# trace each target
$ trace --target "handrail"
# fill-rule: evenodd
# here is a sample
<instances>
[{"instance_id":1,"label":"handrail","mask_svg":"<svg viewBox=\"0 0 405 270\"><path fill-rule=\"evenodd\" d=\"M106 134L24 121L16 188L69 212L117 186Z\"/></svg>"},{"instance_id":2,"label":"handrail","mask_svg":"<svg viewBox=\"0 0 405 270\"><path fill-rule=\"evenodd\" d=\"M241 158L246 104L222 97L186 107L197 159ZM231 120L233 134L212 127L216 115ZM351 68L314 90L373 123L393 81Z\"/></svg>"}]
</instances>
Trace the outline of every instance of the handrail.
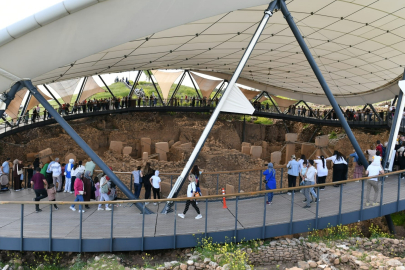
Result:
<instances>
[{"instance_id":1,"label":"handrail","mask_svg":"<svg viewBox=\"0 0 405 270\"><path fill-rule=\"evenodd\" d=\"M198 200L209 199L213 199L244 196L254 196L269 193L285 192L302 189L336 185L337 184L344 184L358 181L362 181L377 177L375 176L369 176L371 177L366 177L346 180L337 182L326 183L320 184L310 185L303 187L302 186L287 188L282 188L276 189L251 192L237 193L221 195L216 195L202 196L195 198ZM126 200L104 201L98 201L74 202L74 204L83 205L108 204L114 203L115 204L135 203L154 202L165 202L186 201L190 199L189 197L183 197L181 198L160 199ZM50 205L55 204L55 201L0 201L0 205L5 204L41 204ZM400 174L401 173L405 173L405 170L402 170L378 175L378 178L386 177L392 175ZM72 204L72 201L57 201L57 204L65 205L68 204Z\"/></svg>"}]
</instances>

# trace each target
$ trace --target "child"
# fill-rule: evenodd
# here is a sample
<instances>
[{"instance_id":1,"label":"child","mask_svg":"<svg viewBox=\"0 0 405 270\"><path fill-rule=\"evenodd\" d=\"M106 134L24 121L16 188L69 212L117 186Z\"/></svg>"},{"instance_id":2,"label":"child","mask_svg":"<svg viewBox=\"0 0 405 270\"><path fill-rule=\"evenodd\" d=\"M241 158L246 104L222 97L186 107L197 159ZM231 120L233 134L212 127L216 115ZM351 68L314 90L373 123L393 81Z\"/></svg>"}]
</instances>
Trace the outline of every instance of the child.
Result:
<instances>
[{"instance_id":1,"label":"child","mask_svg":"<svg viewBox=\"0 0 405 270\"><path fill-rule=\"evenodd\" d=\"M95 188L96 188L95 193L95 199L96 201L100 201L100 185L98 177L97 176L94 178Z\"/></svg>"},{"instance_id":2,"label":"child","mask_svg":"<svg viewBox=\"0 0 405 270\"><path fill-rule=\"evenodd\" d=\"M53 183L50 183L47 188L47 192L49 201L55 201L56 188L55 187ZM55 210L58 210L59 209L55 203L54 206Z\"/></svg>"},{"instance_id":3,"label":"child","mask_svg":"<svg viewBox=\"0 0 405 270\"><path fill-rule=\"evenodd\" d=\"M161 180L159 176L159 172L157 169L155 172L155 175L150 178L150 180L152 187L154 198L155 200L156 198L156 194L159 200L160 198L160 194ZM155 205L157 205L156 201L154 204Z\"/></svg>"}]
</instances>

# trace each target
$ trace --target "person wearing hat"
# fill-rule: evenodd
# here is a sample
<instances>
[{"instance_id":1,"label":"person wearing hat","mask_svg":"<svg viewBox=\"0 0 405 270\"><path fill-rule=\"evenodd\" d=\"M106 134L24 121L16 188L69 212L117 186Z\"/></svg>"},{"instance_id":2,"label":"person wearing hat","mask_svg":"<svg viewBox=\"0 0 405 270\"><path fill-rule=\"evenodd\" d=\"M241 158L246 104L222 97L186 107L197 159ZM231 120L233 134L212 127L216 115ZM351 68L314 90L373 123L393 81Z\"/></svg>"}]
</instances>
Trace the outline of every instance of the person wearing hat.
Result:
<instances>
[{"instance_id":1,"label":"person wearing hat","mask_svg":"<svg viewBox=\"0 0 405 270\"><path fill-rule=\"evenodd\" d=\"M152 187L154 199L156 199L156 195L160 200L160 192L161 184L161 180L159 176L159 172L157 169L155 172L155 175L150 178L150 182ZM157 205L156 201L154 204L155 205Z\"/></svg>"},{"instance_id":2,"label":"person wearing hat","mask_svg":"<svg viewBox=\"0 0 405 270\"><path fill-rule=\"evenodd\" d=\"M287 165L288 171L288 187L296 187L296 181L297 177L299 174L299 166L300 166L299 162L296 161L296 156L294 155L292 155L290 160ZM286 194L291 195L291 191Z\"/></svg>"},{"instance_id":3,"label":"person wearing hat","mask_svg":"<svg viewBox=\"0 0 405 270\"><path fill-rule=\"evenodd\" d=\"M276 189L276 172L274 168L273 169L273 164L270 162L268 165L268 169L263 172L264 177L265 175L266 190ZM267 204L271 204L272 202L273 196L273 192L269 192L271 193L267 193L268 197Z\"/></svg>"}]
</instances>

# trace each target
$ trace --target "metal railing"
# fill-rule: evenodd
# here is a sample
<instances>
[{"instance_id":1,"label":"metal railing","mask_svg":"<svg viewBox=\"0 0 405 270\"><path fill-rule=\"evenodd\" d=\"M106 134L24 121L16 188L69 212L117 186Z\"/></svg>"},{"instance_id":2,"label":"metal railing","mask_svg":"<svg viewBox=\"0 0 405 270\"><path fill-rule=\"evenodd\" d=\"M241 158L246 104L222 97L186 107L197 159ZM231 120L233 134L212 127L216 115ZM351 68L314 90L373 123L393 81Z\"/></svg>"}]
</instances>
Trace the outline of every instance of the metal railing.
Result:
<instances>
[{"instance_id":1,"label":"metal railing","mask_svg":"<svg viewBox=\"0 0 405 270\"><path fill-rule=\"evenodd\" d=\"M118 204L141 203L145 210L145 203L151 202L164 203L170 201L174 203L173 212L166 215L152 214L155 226L155 233L150 235L149 228L151 224L144 211L142 215L142 223L137 217L130 214L125 215L125 219L135 218L139 225L133 235L124 236L129 241L140 240L131 248L141 250L158 248L176 248L195 245L196 241L185 242L184 239L192 239L191 235L202 237L214 236L214 241L223 242L224 235L235 241L256 239L308 231L308 229L320 229L330 226L355 222L399 211L404 209L405 196L401 193L401 186L405 185L401 179L401 175L404 171L396 171L379 176L381 187L378 194L379 202L376 206L365 206L365 185L370 177L340 181L339 188L328 189L324 191L320 190L321 186L331 186L337 183L329 183L306 186L304 188L315 188L319 200L315 205L315 210L310 211L304 210L297 202L297 191L304 187L286 188L280 188L270 191L277 194L291 192L291 196L285 195L279 195L273 198L274 204L270 206L266 203L268 190L220 195L203 196L198 198L204 219L204 223L195 223L189 219L180 222L177 216L180 205L190 198L138 200L120 200L112 202L74 202L78 205L91 205L113 203ZM53 236L53 226L60 226L61 221L58 217L58 224L53 224L52 204L69 205L73 201L42 201L38 202L26 201L0 201L0 205L20 205L20 234L14 240L18 242L18 249L14 243L5 249L17 249L21 251L27 250L24 245L33 239L37 245L37 249L44 249L44 240L48 251L60 250L60 246L53 248L55 241L60 241L64 238ZM79 252L95 250L112 251L124 250L129 247L122 247L116 239L123 239L122 229L114 229L115 212L128 208L123 208L115 210L113 206L109 217L111 222L108 226L104 216L103 229L100 233L103 240L108 241L108 246L98 247L101 242L91 242L92 236L88 237L89 233L98 228L83 227L84 222L83 213L80 211L78 223L79 230L72 247L71 236L66 240L66 250L74 250ZM24 236L24 228L34 221L27 214L24 206L34 204L49 205L49 237L42 236L40 241L35 238ZM217 201L224 198L228 199L228 206L226 211L217 211L223 205ZM100 217L95 217L91 220L92 215L86 217L86 222L100 222ZM156 233L159 224L164 224L166 230L162 233ZM9 238L3 229L0 233L0 244L2 238ZM43 227L36 227L35 235L39 235ZM116 218L122 221L123 215L119 214ZM2 215L9 215L11 211L6 211ZM221 236L215 233L221 231ZM186 221L189 226L184 227ZM244 200L247 196L251 199ZM25 223L26 218L30 221Z\"/></svg>"}]
</instances>

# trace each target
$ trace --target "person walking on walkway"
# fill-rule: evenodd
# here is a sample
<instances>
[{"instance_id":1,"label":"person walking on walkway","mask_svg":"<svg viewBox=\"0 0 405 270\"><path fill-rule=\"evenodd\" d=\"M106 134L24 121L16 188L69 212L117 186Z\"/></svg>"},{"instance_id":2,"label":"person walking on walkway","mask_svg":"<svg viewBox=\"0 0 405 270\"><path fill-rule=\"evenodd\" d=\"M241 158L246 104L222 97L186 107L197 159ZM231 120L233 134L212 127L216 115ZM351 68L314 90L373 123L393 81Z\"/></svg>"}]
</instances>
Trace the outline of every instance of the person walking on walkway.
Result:
<instances>
[{"instance_id":1,"label":"person walking on walkway","mask_svg":"<svg viewBox=\"0 0 405 270\"><path fill-rule=\"evenodd\" d=\"M21 184L21 177L23 174L23 170L22 161L15 159L13 162L13 170L12 174L13 174L14 187L14 191L19 191L22 189Z\"/></svg>"},{"instance_id":2,"label":"person walking on walkway","mask_svg":"<svg viewBox=\"0 0 405 270\"><path fill-rule=\"evenodd\" d=\"M74 164L74 159L69 159L69 163L65 166L65 179L66 179L65 183L64 192L68 192L70 191L72 172L74 167L73 162Z\"/></svg>"},{"instance_id":3,"label":"person walking on walkway","mask_svg":"<svg viewBox=\"0 0 405 270\"><path fill-rule=\"evenodd\" d=\"M269 190L276 189L276 172L274 168L272 162L268 163L268 169L263 172L264 177L265 175L266 190ZM273 192L269 192L268 194L267 192L268 197L267 204L272 204L273 194Z\"/></svg>"},{"instance_id":4,"label":"person walking on walkway","mask_svg":"<svg viewBox=\"0 0 405 270\"><path fill-rule=\"evenodd\" d=\"M370 206L370 198L371 188L373 188L375 193L374 192L374 197L372 205L374 206L378 206L377 199L379 192L379 186L378 177L374 177L373 176L377 176L384 173L384 171L379 161L380 160L375 160L373 163L368 166L366 171L366 175L373 178L367 180L366 184L367 184L366 202L366 206Z\"/></svg>"},{"instance_id":5,"label":"person walking on walkway","mask_svg":"<svg viewBox=\"0 0 405 270\"><path fill-rule=\"evenodd\" d=\"M295 187L296 185L296 181L297 177L299 174L299 164L296 160L296 159L295 155L292 155L290 160L287 165L288 171L288 187ZM291 195L291 191L286 194Z\"/></svg>"},{"instance_id":6,"label":"person walking on walkway","mask_svg":"<svg viewBox=\"0 0 405 270\"><path fill-rule=\"evenodd\" d=\"M109 182L110 178L106 175L105 175L101 178L100 183L100 202L103 201L108 201L110 200L108 195L109 189ZM106 211L110 211L113 209L109 208L108 204L105 204L105 209ZM104 210L102 207L102 203L98 205L98 210Z\"/></svg>"},{"instance_id":7,"label":"person walking on walkway","mask_svg":"<svg viewBox=\"0 0 405 270\"><path fill-rule=\"evenodd\" d=\"M88 171L85 171L84 176L82 179L83 180L84 190L83 201L90 201L92 196L92 180L90 174L92 172ZM87 203L85 206L86 209L90 209L89 205ZM93 198L95 198L94 195Z\"/></svg>"},{"instance_id":8,"label":"person walking on walkway","mask_svg":"<svg viewBox=\"0 0 405 270\"><path fill-rule=\"evenodd\" d=\"M333 156L327 158L326 160L331 160L333 164L333 182L337 182L348 179L347 178L347 163L344 157L340 152L335 150ZM339 187L339 184L335 183L334 187Z\"/></svg>"},{"instance_id":9,"label":"person walking on walkway","mask_svg":"<svg viewBox=\"0 0 405 270\"><path fill-rule=\"evenodd\" d=\"M83 202L83 195L85 194L83 181L82 180L81 178L82 174L80 173L79 172L76 176L76 178L74 184L75 195L76 197L74 201L77 202L75 201ZM73 204L69 207L72 211L76 211L75 204ZM82 210L82 206L80 203L79 208L79 212L85 213L84 212L86 211Z\"/></svg>"},{"instance_id":10,"label":"person walking on walkway","mask_svg":"<svg viewBox=\"0 0 405 270\"><path fill-rule=\"evenodd\" d=\"M141 166L138 166L137 169L132 172L134 180L134 194L137 200L138 199L139 199L140 194L142 186L142 177L140 175L141 170Z\"/></svg>"},{"instance_id":11,"label":"person walking on walkway","mask_svg":"<svg viewBox=\"0 0 405 270\"><path fill-rule=\"evenodd\" d=\"M313 165L314 165L314 161L313 160L309 160L308 163L307 171L306 172L304 182L304 186L314 185L316 183L315 182L317 171ZM304 189L304 193L306 200L306 205L302 208L310 208L311 206L310 204L312 200L311 199L310 194L311 190L310 188L306 188ZM315 202L317 202L318 201L316 195L315 196Z\"/></svg>"},{"instance_id":12,"label":"person walking on walkway","mask_svg":"<svg viewBox=\"0 0 405 270\"><path fill-rule=\"evenodd\" d=\"M35 170L36 172L32 178L31 180L31 184L34 190L36 198L35 196L34 201L39 201L42 199L48 197L47 190L44 188L47 187L47 183L48 184L43 174L40 173L41 170L38 166ZM36 213L43 211L39 208L39 204L34 205L36 209Z\"/></svg>"},{"instance_id":13,"label":"person walking on walkway","mask_svg":"<svg viewBox=\"0 0 405 270\"><path fill-rule=\"evenodd\" d=\"M50 201L55 201L56 199L55 194L56 196L56 189L54 185L52 184L50 184L47 188L47 193L49 202ZM55 203L54 206L55 210L59 210L59 209Z\"/></svg>"},{"instance_id":14,"label":"person walking on walkway","mask_svg":"<svg viewBox=\"0 0 405 270\"><path fill-rule=\"evenodd\" d=\"M61 192L62 190L62 169L60 164L59 163L59 158L55 158L55 161L49 165L48 170L52 172L52 177L54 186L56 186L56 182L58 184L57 188L57 192Z\"/></svg>"},{"instance_id":15,"label":"person walking on walkway","mask_svg":"<svg viewBox=\"0 0 405 270\"><path fill-rule=\"evenodd\" d=\"M326 178L328 174L328 169L326 165L326 161L323 155L319 156L321 157L318 156L316 160L314 160L315 165L316 163L317 175L317 184L323 184L326 182ZM323 190L324 190L326 186L322 186L318 189Z\"/></svg>"},{"instance_id":16,"label":"person walking on walkway","mask_svg":"<svg viewBox=\"0 0 405 270\"><path fill-rule=\"evenodd\" d=\"M150 178L150 182L152 187L154 199L156 199L157 196L159 200L160 198L161 180L159 176L159 172L157 169L155 172L155 175ZM156 201L154 204L155 205L157 205Z\"/></svg>"},{"instance_id":17,"label":"person walking on walkway","mask_svg":"<svg viewBox=\"0 0 405 270\"><path fill-rule=\"evenodd\" d=\"M150 199L151 191L151 184L150 179L155 173L155 172L151 167L150 163L148 161L140 174L142 178L142 182L144 183L145 195L145 199ZM144 203L147 204L148 204L148 202Z\"/></svg>"},{"instance_id":18,"label":"person walking on walkway","mask_svg":"<svg viewBox=\"0 0 405 270\"><path fill-rule=\"evenodd\" d=\"M363 167L357 154L354 149L353 154L350 154L350 157L353 157L353 160L355 167L353 174L353 178L355 179L362 178L363 174Z\"/></svg>"},{"instance_id":19,"label":"person walking on walkway","mask_svg":"<svg viewBox=\"0 0 405 270\"><path fill-rule=\"evenodd\" d=\"M194 175L190 173L189 178L189 182L190 182L187 188L187 197L190 198L186 201L186 205L184 210L183 213L179 213L178 215L179 217L184 219L187 212L189 208L190 204L191 204L196 211L198 215L194 218L196 219L200 219L203 217L202 216L198 207L196 204L196 202L194 199L196 191L197 192L196 188L196 184L195 182L196 180Z\"/></svg>"}]
</instances>

